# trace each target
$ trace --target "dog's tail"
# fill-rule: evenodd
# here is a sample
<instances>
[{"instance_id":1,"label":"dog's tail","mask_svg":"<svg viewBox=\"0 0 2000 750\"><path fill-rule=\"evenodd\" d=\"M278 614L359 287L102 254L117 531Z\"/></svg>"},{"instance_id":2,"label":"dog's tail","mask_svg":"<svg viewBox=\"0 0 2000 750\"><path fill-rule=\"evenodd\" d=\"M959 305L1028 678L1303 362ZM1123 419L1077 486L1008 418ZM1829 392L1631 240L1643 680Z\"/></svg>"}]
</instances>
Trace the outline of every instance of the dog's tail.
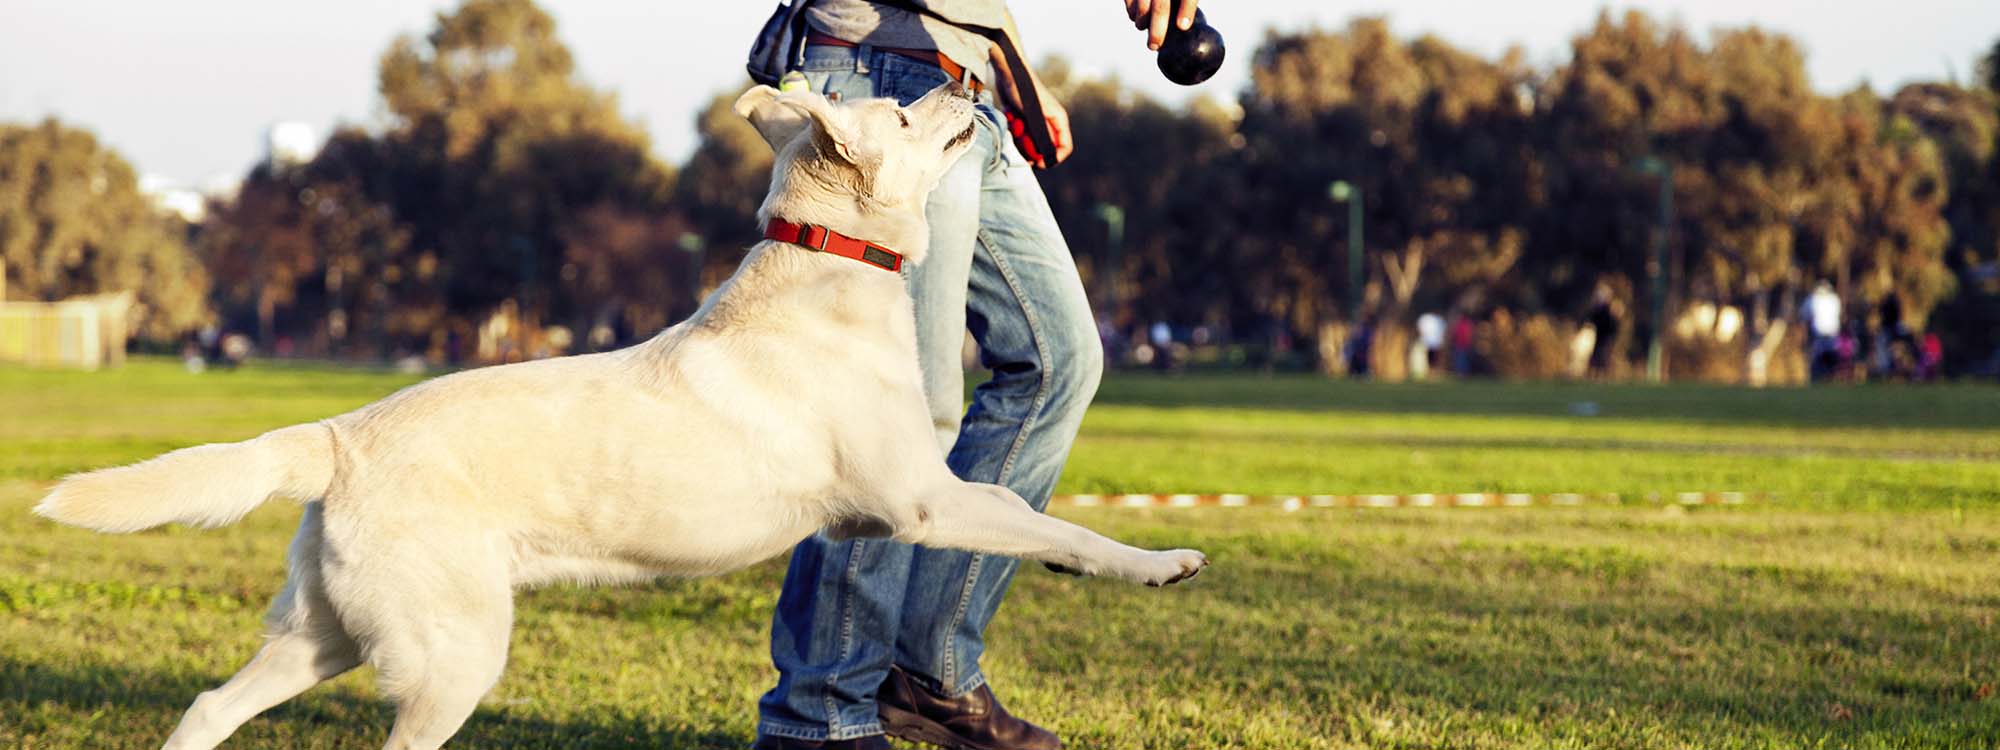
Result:
<instances>
[{"instance_id":1,"label":"dog's tail","mask_svg":"<svg viewBox=\"0 0 2000 750\"><path fill-rule=\"evenodd\" d=\"M279 429L243 442L205 445L177 450L137 464L73 475L61 482L33 511L37 514L63 523L110 533L134 532L173 522L209 527L231 524L277 494L308 501L324 495L334 476L334 454L330 427L315 422Z\"/></svg>"}]
</instances>

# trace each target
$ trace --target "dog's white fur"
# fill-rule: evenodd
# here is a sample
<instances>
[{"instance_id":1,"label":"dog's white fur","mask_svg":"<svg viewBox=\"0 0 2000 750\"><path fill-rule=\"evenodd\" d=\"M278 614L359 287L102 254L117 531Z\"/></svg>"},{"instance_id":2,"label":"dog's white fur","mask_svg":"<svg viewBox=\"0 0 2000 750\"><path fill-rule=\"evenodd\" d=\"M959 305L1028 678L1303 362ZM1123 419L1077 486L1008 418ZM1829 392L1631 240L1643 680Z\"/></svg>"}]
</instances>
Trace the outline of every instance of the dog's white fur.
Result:
<instances>
[{"instance_id":1,"label":"dog's white fur","mask_svg":"<svg viewBox=\"0 0 2000 750\"><path fill-rule=\"evenodd\" d=\"M290 577L270 609L267 645L227 683L198 697L165 745L172 750L213 748L254 715L363 662L373 665L398 710L388 749L438 748L461 726L504 667L516 587L555 581L609 582L721 573L771 558L819 530L1034 559L1072 570L1157 585L1190 577L1208 563L1197 551L1141 551L1036 512L1005 487L960 481L946 468L922 398L910 300L897 273L765 240L692 318L626 350L461 372L417 385L343 416L277 430L247 441L182 449L142 463L70 477L35 509L50 519L109 532L130 532L173 522L214 526L233 522L274 495L305 501L305 515L289 552ZM954 83L905 108L885 99L833 104L816 94L751 89L736 104L778 150L772 189L759 215L828 226L897 249L915 263L925 252L924 197L969 144L974 110Z\"/></svg>"}]
</instances>

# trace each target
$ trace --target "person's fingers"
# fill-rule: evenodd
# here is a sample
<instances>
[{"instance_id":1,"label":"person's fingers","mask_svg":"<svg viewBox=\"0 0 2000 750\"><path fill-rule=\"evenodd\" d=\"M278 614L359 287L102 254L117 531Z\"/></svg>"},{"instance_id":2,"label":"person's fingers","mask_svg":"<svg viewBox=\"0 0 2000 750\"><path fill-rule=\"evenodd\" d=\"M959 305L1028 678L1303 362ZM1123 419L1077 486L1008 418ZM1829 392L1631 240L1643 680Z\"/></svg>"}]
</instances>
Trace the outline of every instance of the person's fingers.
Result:
<instances>
[{"instance_id":1,"label":"person's fingers","mask_svg":"<svg viewBox=\"0 0 2000 750\"><path fill-rule=\"evenodd\" d=\"M1136 29L1147 9L1149 0L1125 0L1129 20L1133 21Z\"/></svg>"},{"instance_id":2,"label":"person's fingers","mask_svg":"<svg viewBox=\"0 0 2000 750\"><path fill-rule=\"evenodd\" d=\"M1176 20L1176 24L1178 28L1184 31L1190 29L1193 23L1198 4L1198 0L1186 0L1181 4L1180 13Z\"/></svg>"},{"instance_id":3,"label":"person's fingers","mask_svg":"<svg viewBox=\"0 0 2000 750\"><path fill-rule=\"evenodd\" d=\"M1162 45L1169 27L1169 18L1172 10L1171 3L1164 0L1155 0L1151 9L1149 36L1149 49L1158 50Z\"/></svg>"},{"instance_id":4,"label":"person's fingers","mask_svg":"<svg viewBox=\"0 0 2000 750\"><path fill-rule=\"evenodd\" d=\"M1074 149L1069 120L1066 112L1060 109L1050 111L1046 117L1056 152L1053 159L1054 163L1060 164L1067 159Z\"/></svg>"}]
</instances>

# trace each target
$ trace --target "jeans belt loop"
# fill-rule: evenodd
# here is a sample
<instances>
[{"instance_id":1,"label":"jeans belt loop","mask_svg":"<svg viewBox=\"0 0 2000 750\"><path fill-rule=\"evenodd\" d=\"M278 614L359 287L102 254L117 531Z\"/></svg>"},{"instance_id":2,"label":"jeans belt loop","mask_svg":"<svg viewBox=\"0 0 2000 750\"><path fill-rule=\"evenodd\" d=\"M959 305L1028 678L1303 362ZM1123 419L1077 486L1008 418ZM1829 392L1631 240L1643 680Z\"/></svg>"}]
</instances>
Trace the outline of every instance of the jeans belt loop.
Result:
<instances>
[{"instance_id":1,"label":"jeans belt loop","mask_svg":"<svg viewBox=\"0 0 2000 750\"><path fill-rule=\"evenodd\" d=\"M864 75L870 73L870 61L874 55L875 49L873 45L864 42L858 44L855 48L855 73Z\"/></svg>"}]
</instances>

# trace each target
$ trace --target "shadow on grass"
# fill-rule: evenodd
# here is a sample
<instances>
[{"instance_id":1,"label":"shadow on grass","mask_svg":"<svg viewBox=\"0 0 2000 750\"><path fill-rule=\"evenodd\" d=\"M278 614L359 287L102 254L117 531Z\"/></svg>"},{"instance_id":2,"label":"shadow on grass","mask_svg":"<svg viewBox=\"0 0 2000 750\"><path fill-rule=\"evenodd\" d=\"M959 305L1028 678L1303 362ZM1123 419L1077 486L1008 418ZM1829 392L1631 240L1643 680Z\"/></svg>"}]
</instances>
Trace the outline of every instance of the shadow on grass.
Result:
<instances>
[{"instance_id":1,"label":"shadow on grass","mask_svg":"<svg viewBox=\"0 0 2000 750\"><path fill-rule=\"evenodd\" d=\"M0 740L12 733L45 739L25 745L40 748L71 747L154 747L166 738L184 710L200 692L220 684L227 675L201 675L179 672L148 672L99 663L46 665L0 657L0 718ZM453 747L580 748L600 750L744 748L751 738L731 732L664 726L649 716L605 715L575 721L523 715L510 707L482 706L452 739ZM357 693L350 684L322 685L248 722L230 741L236 747L373 747L384 741L393 722L393 707L385 701ZM116 727L117 737L88 736L81 745L50 744L50 739L76 733L83 724Z\"/></svg>"},{"instance_id":2,"label":"shadow on grass","mask_svg":"<svg viewBox=\"0 0 2000 750\"><path fill-rule=\"evenodd\" d=\"M1545 739L1581 729L1583 735L1650 735L1755 747L1988 747L2000 733L2000 647L1996 647L1992 597L1984 592L1942 592L1917 581L1827 577L1790 569L1664 563L1643 560L1530 562L1478 552L1451 560L1407 561L1389 570L1361 566L1313 573L1314 583L1266 569L1262 588L1213 580L1193 612L1239 612L1213 623L1212 632L1241 631L1190 649L1183 630L1141 634L1124 648L1186 653L1195 663L1232 665L1243 700L1281 694L1315 704L1332 717L1361 708L1438 722L1532 726ZM1355 742L1385 742L1350 723L1327 727ZM1311 607L1278 621L1257 614Z\"/></svg>"},{"instance_id":3,"label":"shadow on grass","mask_svg":"<svg viewBox=\"0 0 2000 750\"><path fill-rule=\"evenodd\" d=\"M1605 418L1739 425L1871 428L1949 428L1989 430L2000 423L2000 389L1987 384L1881 385L1762 389L1694 384L1663 385L1542 382L1515 383L1487 380L1453 381L1418 384L1393 384L1329 379L1304 375L1258 376L1195 374L1178 376L1120 373L1104 381L1095 403L1161 407L1239 407L1307 411L1325 410L1372 413L1480 416L1571 417L1573 405L1588 403L1592 414Z\"/></svg>"}]
</instances>

